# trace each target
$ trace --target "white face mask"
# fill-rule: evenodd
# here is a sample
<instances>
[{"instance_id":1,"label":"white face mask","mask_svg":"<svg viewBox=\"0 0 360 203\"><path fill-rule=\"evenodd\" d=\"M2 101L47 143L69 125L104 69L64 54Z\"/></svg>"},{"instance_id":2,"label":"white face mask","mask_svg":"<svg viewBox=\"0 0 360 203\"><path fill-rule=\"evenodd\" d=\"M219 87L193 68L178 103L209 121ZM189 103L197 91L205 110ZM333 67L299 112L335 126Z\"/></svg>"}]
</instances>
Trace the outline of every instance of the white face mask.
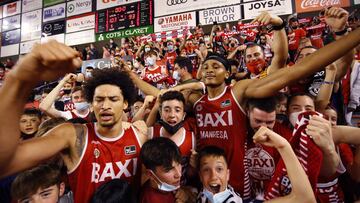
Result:
<instances>
[{"instance_id":1,"label":"white face mask","mask_svg":"<svg viewBox=\"0 0 360 203\"><path fill-rule=\"evenodd\" d=\"M178 71L174 71L173 74L173 78L178 81L180 81L181 78Z\"/></svg>"},{"instance_id":2,"label":"white face mask","mask_svg":"<svg viewBox=\"0 0 360 203\"><path fill-rule=\"evenodd\" d=\"M224 202L231 194L229 189L225 189L224 191L217 193L215 195L211 192L209 191L205 188L204 187L203 193L206 197L211 203L215 203Z\"/></svg>"},{"instance_id":3,"label":"white face mask","mask_svg":"<svg viewBox=\"0 0 360 203\"><path fill-rule=\"evenodd\" d=\"M81 111L85 110L89 108L89 104L86 102L80 102L78 103L74 103L74 106L77 111Z\"/></svg>"},{"instance_id":4,"label":"white face mask","mask_svg":"<svg viewBox=\"0 0 360 203\"><path fill-rule=\"evenodd\" d=\"M134 68L139 68L140 66L141 65L137 62L134 62L133 64Z\"/></svg>"},{"instance_id":5,"label":"white face mask","mask_svg":"<svg viewBox=\"0 0 360 203\"><path fill-rule=\"evenodd\" d=\"M146 58L147 63L149 66L153 66L155 64L155 60L151 57L147 57L149 58Z\"/></svg>"},{"instance_id":6,"label":"white face mask","mask_svg":"<svg viewBox=\"0 0 360 203\"><path fill-rule=\"evenodd\" d=\"M155 174L154 172L150 170L150 171L160 184L158 184L158 189L162 191L171 192L176 190L180 188L180 185L176 186L171 185L161 181Z\"/></svg>"},{"instance_id":7,"label":"white face mask","mask_svg":"<svg viewBox=\"0 0 360 203\"><path fill-rule=\"evenodd\" d=\"M289 120L293 127L295 127L296 123L298 119L299 114L300 114L304 111L298 111L300 112L295 112L290 114L289 116Z\"/></svg>"},{"instance_id":8,"label":"white face mask","mask_svg":"<svg viewBox=\"0 0 360 203\"><path fill-rule=\"evenodd\" d=\"M146 52L150 51L150 48L145 48L144 51Z\"/></svg>"},{"instance_id":9,"label":"white face mask","mask_svg":"<svg viewBox=\"0 0 360 203\"><path fill-rule=\"evenodd\" d=\"M92 77L92 73L90 72L85 72L85 77L88 78Z\"/></svg>"}]
</instances>

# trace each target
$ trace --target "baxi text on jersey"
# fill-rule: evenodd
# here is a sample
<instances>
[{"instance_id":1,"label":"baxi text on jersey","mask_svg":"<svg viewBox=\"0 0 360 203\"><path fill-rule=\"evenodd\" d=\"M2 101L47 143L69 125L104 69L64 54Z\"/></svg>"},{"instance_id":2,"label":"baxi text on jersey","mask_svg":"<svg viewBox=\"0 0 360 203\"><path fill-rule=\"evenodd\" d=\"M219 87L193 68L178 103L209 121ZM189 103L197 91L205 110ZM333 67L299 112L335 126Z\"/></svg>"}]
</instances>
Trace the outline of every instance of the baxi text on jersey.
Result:
<instances>
[{"instance_id":1,"label":"baxi text on jersey","mask_svg":"<svg viewBox=\"0 0 360 203\"><path fill-rule=\"evenodd\" d=\"M132 158L134 159L127 159L124 164L120 161L116 162L115 163L111 162L106 163L104 168L101 168L101 165L98 163L92 163L92 169L91 182L95 182L96 183L104 181L107 178L115 179L116 178L120 178L124 175L126 177L134 176L136 174L137 168L137 158ZM132 170L128 169L129 166L131 166ZM116 174L115 171L119 171Z\"/></svg>"}]
</instances>

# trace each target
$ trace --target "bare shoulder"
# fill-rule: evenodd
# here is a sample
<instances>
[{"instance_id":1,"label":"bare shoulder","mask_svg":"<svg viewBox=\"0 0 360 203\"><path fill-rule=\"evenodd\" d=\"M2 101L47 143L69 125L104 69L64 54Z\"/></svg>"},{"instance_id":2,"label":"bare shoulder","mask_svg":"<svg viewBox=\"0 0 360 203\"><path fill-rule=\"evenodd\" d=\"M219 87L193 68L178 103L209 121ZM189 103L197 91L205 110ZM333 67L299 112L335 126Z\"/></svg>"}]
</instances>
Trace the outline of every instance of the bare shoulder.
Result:
<instances>
[{"instance_id":1,"label":"bare shoulder","mask_svg":"<svg viewBox=\"0 0 360 203\"><path fill-rule=\"evenodd\" d=\"M244 96L243 96L247 89L252 83L256 82L256 80L254 79L246 79L238 81L231 87L232 89L232 91L235 97L238 101L240 104L244 100Z\"/></svg>"},{"instance_id":2,"label":"bare shoulder","mask_svg":"<svg viewBox=\"0 0 360 203\"><path fill-rule=\"evenodd\" d=\"M130 125L134 127L132 128L136 131L136 135L141 145L145 143L146 142L148 138L147 137L148 128L146 124L143 120L139 120L135 122Z\"/></svg>"}]
</instances>

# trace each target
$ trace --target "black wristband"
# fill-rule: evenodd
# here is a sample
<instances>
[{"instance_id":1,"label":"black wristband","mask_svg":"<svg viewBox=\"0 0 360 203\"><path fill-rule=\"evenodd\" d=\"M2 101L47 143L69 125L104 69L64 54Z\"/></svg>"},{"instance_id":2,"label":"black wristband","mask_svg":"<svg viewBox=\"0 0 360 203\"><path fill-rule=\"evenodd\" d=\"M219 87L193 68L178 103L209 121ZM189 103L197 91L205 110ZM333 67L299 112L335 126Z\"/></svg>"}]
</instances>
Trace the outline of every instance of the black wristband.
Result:
<instances>
[{"instance_id":1,"label":"black wristband","mask_svg":"<svg viewBox=\"0 0 360 203\"><path fill-rule=\"evenodd\" d=\"M280 30L284 28L285 28L286 24L286 22L287 21L283 20L282 24L278 26L272 26L272 29L275 30Z\"/></svg>"},{"instance_id":2,"label":"black wristband","mask_svg":"<svg viewBox=\"0 0 360 203\"><path fill-rule=\"evenodd\" d=\"M334 31L335 35L340 36L345 35L343 34L347 33L347 28L346 27L341 31L335 32Z\"/></svg>"}]
</instances>

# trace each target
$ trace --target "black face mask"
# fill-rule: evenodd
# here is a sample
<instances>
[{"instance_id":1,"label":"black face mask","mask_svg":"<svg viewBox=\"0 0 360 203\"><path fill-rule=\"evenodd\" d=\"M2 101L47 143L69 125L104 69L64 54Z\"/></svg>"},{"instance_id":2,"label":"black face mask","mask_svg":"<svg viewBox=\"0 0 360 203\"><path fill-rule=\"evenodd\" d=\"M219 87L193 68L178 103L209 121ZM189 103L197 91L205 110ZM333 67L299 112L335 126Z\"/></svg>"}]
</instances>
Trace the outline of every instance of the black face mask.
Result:
<instances>
[{"instance_id":1,"label":"black face mask","mask_svg":"<svg viewBox=\"0 0 360 203\"><path fill-rule=\"evenodd\" d=\"M183 127L184 121L182 121L177 124L173 126L169 124L161 119L159 121L160 125L162 125L168 133L172 134L173 135L181 128Z\"/></svg>"},{"instance_id":2,"label":"black face mask","mask_svg":"<svg viewBox=\"0 0 360 203\"><path fill-rule=\"evenodd\" d=\"M288 117L286 115L282 114L276 114L276 119L279 120L280 120L284 122L288 122Z\"/></svg>"},{"instance_id":3,"label":"black face mask","mask_svg":"<svg viewBox=\"0 0 360 203\"><path fill-rule=\"evenodd\" d=\"M71 93L71 89L63 89L64 94L70 94Z\"/></svg>"}]
</instances>

